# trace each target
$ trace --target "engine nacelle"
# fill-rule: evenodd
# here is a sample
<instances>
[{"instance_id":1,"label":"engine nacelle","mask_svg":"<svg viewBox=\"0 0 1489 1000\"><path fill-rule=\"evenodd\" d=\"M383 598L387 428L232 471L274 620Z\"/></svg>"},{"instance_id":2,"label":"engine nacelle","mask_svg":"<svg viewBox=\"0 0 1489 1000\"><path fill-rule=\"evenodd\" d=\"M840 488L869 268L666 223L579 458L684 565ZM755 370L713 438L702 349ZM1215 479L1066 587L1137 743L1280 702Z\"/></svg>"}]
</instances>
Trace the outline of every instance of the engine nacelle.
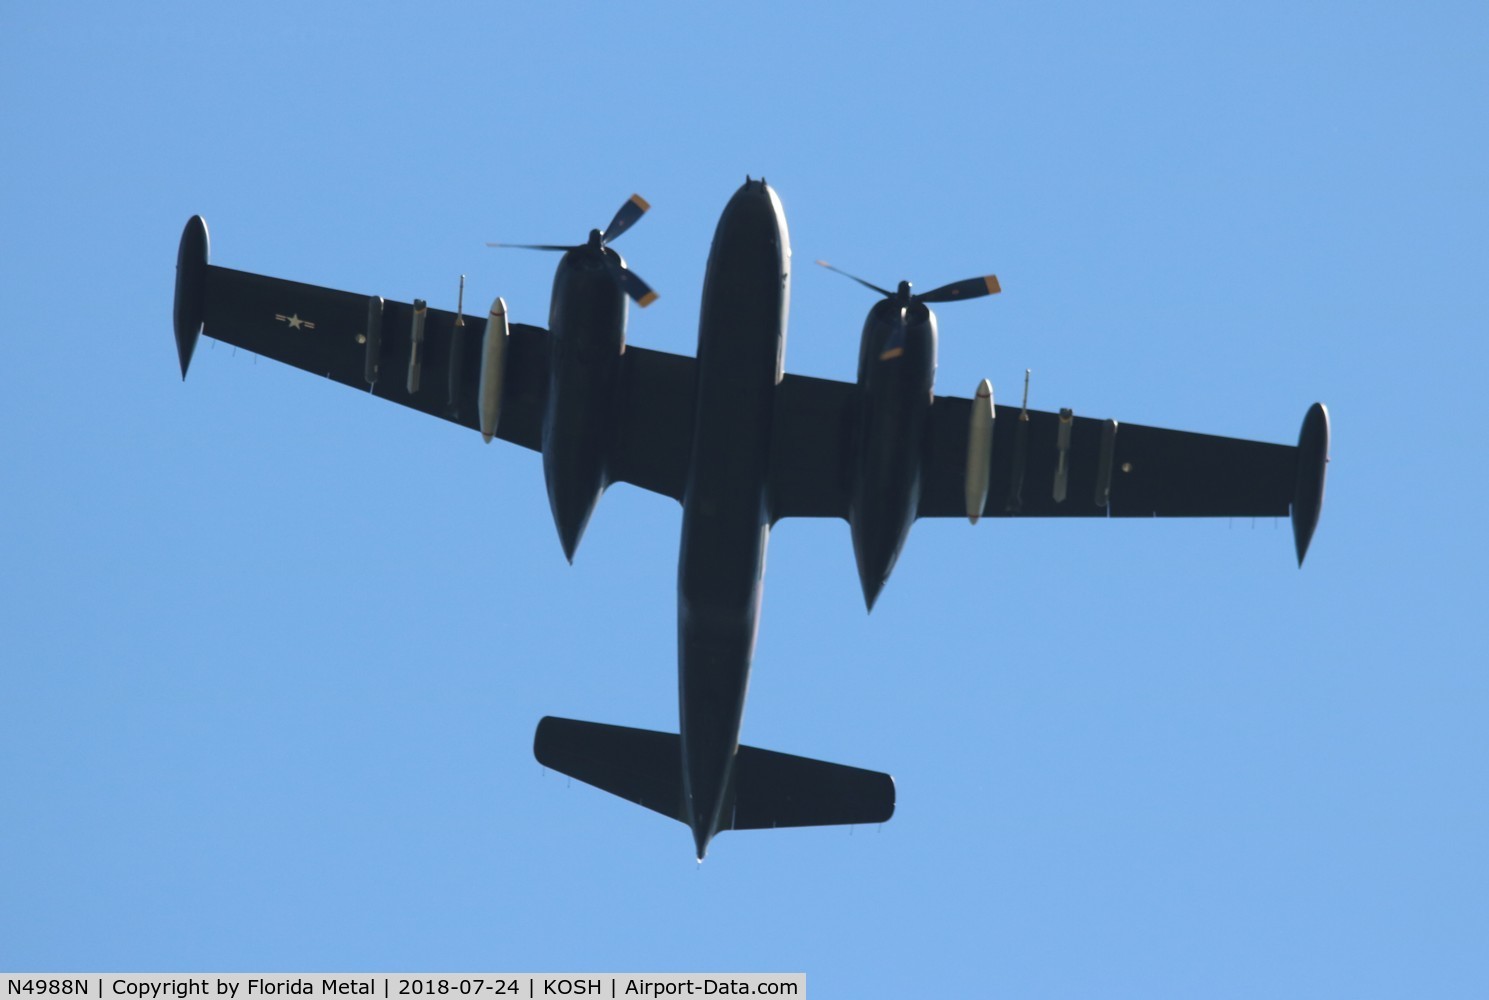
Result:
<instances>
[{"instance_id":1,"label":"engine nacelle","mask_svg":"<svg viewBox=\"0 0 1489 1000\"><path fill-rule=\"evenodd\" d=\"M570 561L606 484L605 469L612 433L612 413L627 320L627 296L607 270L606 255L618 256L615 251L595 242L566 251L554 277L549 324L550 338L549 383L542 441L544 475L551 508L565 555Z\"/></svg>"},{"instance_id":2,"label":"engine nacelle","mask_svg":"<svg viewBox=\"0 0 1489 1000\"><path fill-rule=\"evenodd\" d=\"M923 448L932 400L937 352L936 316L921 302L884 299L871 308L862 333L858 373L858 418L856 428L856 464L850 497L849 519L857 567L866 603L870 610L891 572L915 518L919 500Z\"/></svg>"}]
</instances>

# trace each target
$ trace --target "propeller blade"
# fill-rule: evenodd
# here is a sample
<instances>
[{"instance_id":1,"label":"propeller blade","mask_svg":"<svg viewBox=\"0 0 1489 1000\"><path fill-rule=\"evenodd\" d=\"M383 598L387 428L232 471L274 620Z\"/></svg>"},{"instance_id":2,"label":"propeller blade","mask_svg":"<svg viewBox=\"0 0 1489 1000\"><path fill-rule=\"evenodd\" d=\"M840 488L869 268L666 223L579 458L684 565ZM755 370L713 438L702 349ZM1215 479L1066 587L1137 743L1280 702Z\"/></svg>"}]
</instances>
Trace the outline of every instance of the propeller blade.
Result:
<instances>
[{"instance_id":1,"label":"propeller blade","mask_svg":"<svg viewBox=\"0 0 1489 1000\"><path fill-rule=\"evenodd\" d=\"M973 299L1001 292L1001 287L995 274L947 284L914 297L920 301L932 303Z\"/></svg>"},{"instance_id":2,"label":"propeller blade","mask_svg":"<svg viewBox=\"0 0 1489 1000\"><path fill-rule=\"evenodd\" d=\"M620 288L643 308L649 305L657 299L657 294L646 282L633 272L622 266L613 253L607 253L606 260L610 274Z\"/></svg>"},{"instance_id":3,"label":"propeller blade","mask_svg":"<svg viewBox=\"0 0 1489 1000\"><path fill-rule=\"evenodd\" d=\"M858 283L887 297L894 298L894 293L875 285L847 272L835 267L824 260L819 259L815 262L821 266L849 278Z\"/></svg>"},{"instance_id":4,"label":"propeller blade","mask_svg":"<svg viewBox=\"0 0 1489 1000\"><path fill-rule=\"evenodd\" d=\"M555 251L564 252L579 248L574 246L560 245L541 245L488 242L484 245L494 248L514 248L531 249L545 251Z\"/></svg>"},{"instance_id":5,"label":"propeller blade","mask_svg":"<svg viewBox=\"0 0 1489 1000\"><path fill-rule=\"evenodd\" d=\"M620 208L601 237L601 243L606 244L617 238L634 225L650 207L649 203L638 194L633 194Z\"/></svg>"}]
</instances>

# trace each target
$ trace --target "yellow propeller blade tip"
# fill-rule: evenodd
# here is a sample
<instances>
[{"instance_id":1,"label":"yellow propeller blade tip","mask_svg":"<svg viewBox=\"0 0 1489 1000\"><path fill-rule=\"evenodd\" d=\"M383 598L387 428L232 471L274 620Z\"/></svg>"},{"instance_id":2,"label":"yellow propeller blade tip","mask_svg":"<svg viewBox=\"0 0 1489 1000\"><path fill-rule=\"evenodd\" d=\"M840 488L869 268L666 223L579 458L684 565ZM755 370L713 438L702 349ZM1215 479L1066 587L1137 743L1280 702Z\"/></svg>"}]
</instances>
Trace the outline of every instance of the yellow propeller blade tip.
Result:
<instances>
[{"instance_id":1,"label":"yellow propeller blade tip","mask_svg":"<svg viewBox=\"0 0 1489 1000\"><path fill-rule=\"evenodd\" d=\"M998 279L996 275L987 275L984 279L989 294L997 294L1002 290Z\"/></svg>"},{"instance_id":2,"label":"yellow propeller blade tip","mask_svg":"<svg viewBox=\"0 0 1489 1000\"><path fill-rule=\"evenodd\" d=\"M629 200L644 212L649 210L650 206L648 202L638 194L633 194Z\"/></svg>"}]
</instances>

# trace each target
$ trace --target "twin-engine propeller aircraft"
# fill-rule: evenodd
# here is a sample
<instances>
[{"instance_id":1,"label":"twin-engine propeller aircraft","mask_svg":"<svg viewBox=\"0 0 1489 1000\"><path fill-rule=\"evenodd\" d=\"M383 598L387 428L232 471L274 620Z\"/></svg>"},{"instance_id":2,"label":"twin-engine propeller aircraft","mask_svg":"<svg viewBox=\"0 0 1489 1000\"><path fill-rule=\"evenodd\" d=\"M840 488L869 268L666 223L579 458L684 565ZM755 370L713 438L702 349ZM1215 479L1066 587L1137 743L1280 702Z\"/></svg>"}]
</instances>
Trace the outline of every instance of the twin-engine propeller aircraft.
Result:
<instances>
[{"instance_id":1,"label":"twin-engine propeller aircraft","mask_svg":"<svg viewBox=\"0 0 1489 1000\"><path fill-rule=\"evenodd\" d=\"M1161 429L996 404L985 380L972 399L933 395L938 329L929 304L998 292L993 276L955 283L918 296L903 282L894 293L858 280L881 294L863 326L856 384L783 373L791 253L781 202L764 180L747 179L722 211L706 268L696 359L625 345L628 296L646 306L656 296L608 245L648 208L638 195L583 245L542 247L563 251L554 279L548 329L510 322L499 298L485 319L242 272L209 264L207 230L200 216L188 221L179 247L174 323L183 379L201 331L220 340L542 453L547 492L565 556L572 557L603 489L623 481L683 504L678 584L680 731L674 734L548 717L537 725L534 754L547 766L689 825L699 861L720 830L882 822L895 810L890 775L740 745L739 736L760 607L770 526L786 516L847 519L866 603L872 608L916 518L1039 516L1291 516L1300 566L1321 511L1328 446L1328 419L1321 403L1308 410L1297 447Z\"/></svg>"}]
</instances>

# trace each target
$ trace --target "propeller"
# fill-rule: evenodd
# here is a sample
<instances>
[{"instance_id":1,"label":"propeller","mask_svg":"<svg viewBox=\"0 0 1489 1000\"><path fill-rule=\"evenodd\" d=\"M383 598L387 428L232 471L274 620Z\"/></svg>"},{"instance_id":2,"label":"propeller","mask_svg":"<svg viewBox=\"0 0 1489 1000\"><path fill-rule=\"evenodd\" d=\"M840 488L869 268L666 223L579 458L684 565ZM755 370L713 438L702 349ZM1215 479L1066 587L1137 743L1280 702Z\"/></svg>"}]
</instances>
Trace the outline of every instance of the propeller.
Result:
<instances>
[{"instance_id":1,"label":"propeller","mask_svg":"<svg viewBox=\"0 0 1489 1000\"><path fill-rule=\"evenodd\" d=\"M901 281L896 291L891 292L819 259L817 264L842 275L904 306L919 303L936 303L979 298L1000 292L1001 287L995 274L953 282L918 295L912 294L910 281ZM882 362L903 356L905 345L903 326L896 325L885 343L879 357Z\"/></svg>"},{"instance_id":2,"label":"propeller","mask_svg":"<svg viewBox=\"0 0 1489 1000\"><path fill-rule=\"evenodd\" d=\"M487 242L486 247L515 248L564 252L588 248L600 254L611 277L622 291L644 308L657 299L657 293L640 277L626 268L617 253L603 253L609 244L633 226L651 206L638 194L633 194L620 208L604 231L592 229L586 243L575 245L526 244Z\"/></svg>"},{"instance_id":3,"label":"propeller","mask_svg":"<svg viewBox=\"0 0 1489 1000\"><path fill-rule=\"evenodd\" d=\"M817 264L842 275L888 298L906 302L937 303L973 299L1001 292L1001 287L996 275L988 275L950 283L917 295L911 293L911 283L901 280L896 291L891 292L834 266L823 260L816 260Z\"/></svg>"}]
</instances>

